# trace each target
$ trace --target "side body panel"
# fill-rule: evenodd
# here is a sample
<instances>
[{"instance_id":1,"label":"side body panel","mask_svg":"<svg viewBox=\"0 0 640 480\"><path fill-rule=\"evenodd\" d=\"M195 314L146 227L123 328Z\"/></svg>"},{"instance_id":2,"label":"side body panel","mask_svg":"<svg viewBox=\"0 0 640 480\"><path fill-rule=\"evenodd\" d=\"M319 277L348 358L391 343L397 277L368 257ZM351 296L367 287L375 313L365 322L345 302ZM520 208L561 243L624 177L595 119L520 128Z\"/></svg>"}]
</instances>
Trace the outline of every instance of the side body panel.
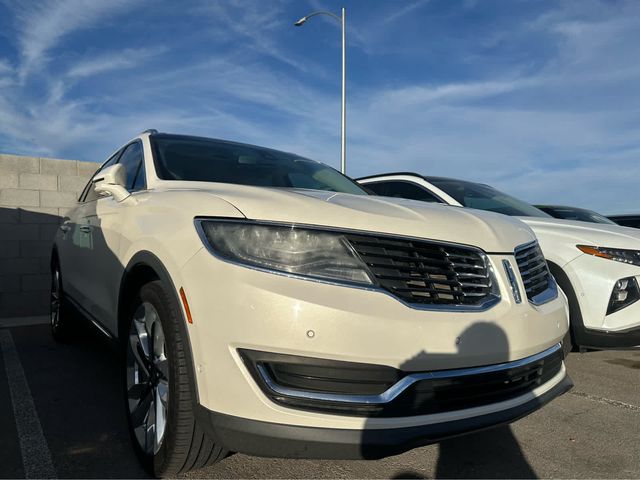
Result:
<instances>
[{"instance_id":1,"label":"side body panel","mask_svg":"<svg viewBox=\"0 0 640 480\"><path fill-rule=\"evenodd\" d=\"M83 215L83 204L78 203L74 208L70 210L56 233L55 242L62 272L63 289L69 294L80 300L82 283L79 275L80 258L83 248L86 248L88 240L86 237L86 233L80 230L81 219Z\"/></svg>"}]
</instances>

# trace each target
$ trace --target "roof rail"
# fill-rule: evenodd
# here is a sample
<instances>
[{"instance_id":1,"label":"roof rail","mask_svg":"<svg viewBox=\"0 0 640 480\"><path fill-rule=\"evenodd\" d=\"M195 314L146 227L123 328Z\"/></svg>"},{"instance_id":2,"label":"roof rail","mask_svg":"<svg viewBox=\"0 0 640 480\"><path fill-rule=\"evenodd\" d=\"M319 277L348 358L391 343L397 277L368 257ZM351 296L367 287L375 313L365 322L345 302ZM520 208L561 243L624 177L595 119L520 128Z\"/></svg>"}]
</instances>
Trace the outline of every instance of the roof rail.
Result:
<instances>
[{"instance_id":1,"label":"roof rail","mask_svg":"<svg viewBox=\"0 0 640 480\"><path fill-rule=\"evenodd\" d=\"M157 134L159 133L158 130L154 129L148 129L140 133L143 134Z\"/></svg>"}]
</instances>

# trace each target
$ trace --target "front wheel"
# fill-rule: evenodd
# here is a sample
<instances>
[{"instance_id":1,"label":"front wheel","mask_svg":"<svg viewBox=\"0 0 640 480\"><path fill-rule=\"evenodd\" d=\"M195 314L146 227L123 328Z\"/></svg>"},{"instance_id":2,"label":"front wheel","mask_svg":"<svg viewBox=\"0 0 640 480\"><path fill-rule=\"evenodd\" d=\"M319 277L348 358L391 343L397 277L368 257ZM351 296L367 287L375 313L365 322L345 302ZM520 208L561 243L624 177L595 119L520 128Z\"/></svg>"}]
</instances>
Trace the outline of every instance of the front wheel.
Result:
<instances>
[{"instance_id":1,"label":"front wheel","mask_svg":"<svg viewBox=\"0 0 640 480\"><path fill-rule=\"evenodd\" d=\"M125 348L125 396L130 432L136 451L148 470L154 475L160 477L172 477L190 470L212 464L223 458L227 452L213 442L197 424L194 411L195 394L190 378L191 370L185 329L177 305L160 281L153 281L142 286L130 309L129 327Z\"/></svg>"}]
</instances>

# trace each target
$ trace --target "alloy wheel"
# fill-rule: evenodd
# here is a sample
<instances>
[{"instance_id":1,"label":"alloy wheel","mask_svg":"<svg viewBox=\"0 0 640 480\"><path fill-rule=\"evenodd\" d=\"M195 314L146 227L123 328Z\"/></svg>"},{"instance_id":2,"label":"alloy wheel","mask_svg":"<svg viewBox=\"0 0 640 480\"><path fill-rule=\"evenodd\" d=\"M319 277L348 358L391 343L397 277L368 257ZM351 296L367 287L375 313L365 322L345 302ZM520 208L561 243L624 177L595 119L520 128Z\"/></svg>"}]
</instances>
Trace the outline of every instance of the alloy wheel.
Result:
<instances>
[{"instance_id":1,"label":"alloy wheel","mask_svg":"<svg viewBox=\"0 0 640 480\"><path fill-rule=\"evenodd\" d=\"M169 377L165 338L158 312L151 303L144 302L137 309L134 314L130 329L127 350L127 395L129 414L136 440L144 452L148 454L155 454L159 451L165 433L168 415Z\"/></svg>"}]
</instances>

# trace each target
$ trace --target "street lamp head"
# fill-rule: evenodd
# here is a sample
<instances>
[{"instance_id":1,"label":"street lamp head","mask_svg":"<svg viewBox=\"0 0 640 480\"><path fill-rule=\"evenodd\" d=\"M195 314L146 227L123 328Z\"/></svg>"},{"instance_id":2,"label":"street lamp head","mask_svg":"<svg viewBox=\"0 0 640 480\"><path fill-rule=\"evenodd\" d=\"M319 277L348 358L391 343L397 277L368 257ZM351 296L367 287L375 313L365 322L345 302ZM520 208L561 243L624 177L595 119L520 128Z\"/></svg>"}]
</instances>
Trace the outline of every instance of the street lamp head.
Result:
<instances>
[{"instance_id":1,"label":"street lamp head","mask_svg":"<svg viewBox=\"0 0 640 480\"><path fill-rule=\"evenodd\" d=\"M307 17L306 16L301 18L293 24L295 25L293 26L301 26L307 21Z\"/></svg>"}]
</instances>

